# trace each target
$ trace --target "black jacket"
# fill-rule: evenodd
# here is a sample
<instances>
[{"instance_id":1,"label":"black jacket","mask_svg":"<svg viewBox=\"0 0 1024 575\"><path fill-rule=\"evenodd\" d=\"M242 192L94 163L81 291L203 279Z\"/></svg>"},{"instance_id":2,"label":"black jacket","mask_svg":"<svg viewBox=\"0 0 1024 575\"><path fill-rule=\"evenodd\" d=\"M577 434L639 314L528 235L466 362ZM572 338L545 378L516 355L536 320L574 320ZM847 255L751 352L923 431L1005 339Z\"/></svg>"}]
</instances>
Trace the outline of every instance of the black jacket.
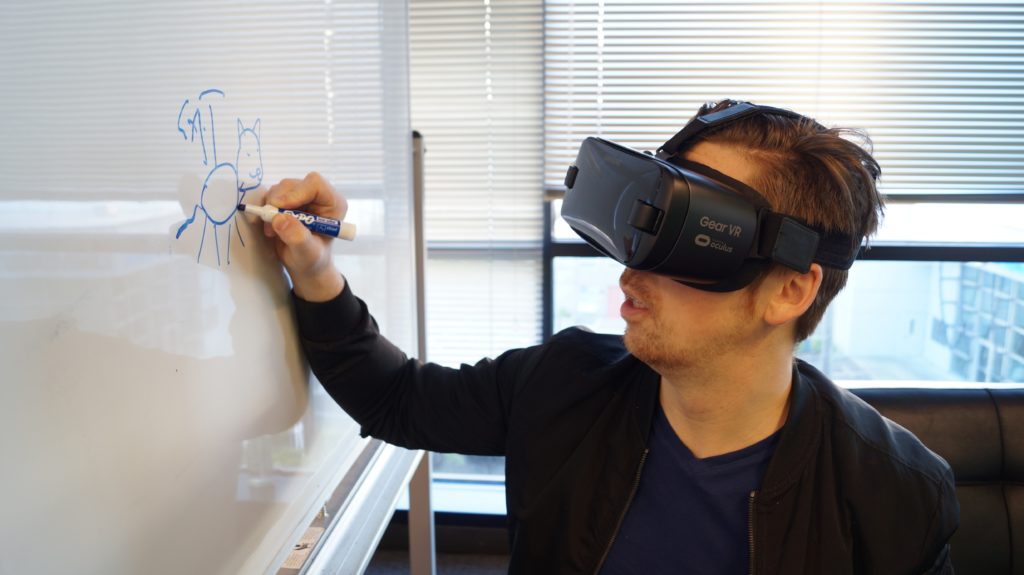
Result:
<instances>
[{"instance_id":1,"label":"black jacket","mask_svg":"<svg viewBox=\"0 0 1024 575\"><path fill-rule=\"evenodd\" d=\"M621 338L572 329L557 334L545 345L510 351L494 359L455 369L412 361L380 335L365 305L348 288L334 301L315 305L295 299L304 348L315 374L328 392L362 427L362 432L397 445L434 451L505 456L511 555L509 573L596 573L603 561L639 481L658 398L659 375L625 350ZM760 574L886 574L952 573L947 542L957 526L959 511L951 468L910 434L803 362L795 363L789 415L761 488L751 499L751 571Z\"/></svg>"}]
</instances>

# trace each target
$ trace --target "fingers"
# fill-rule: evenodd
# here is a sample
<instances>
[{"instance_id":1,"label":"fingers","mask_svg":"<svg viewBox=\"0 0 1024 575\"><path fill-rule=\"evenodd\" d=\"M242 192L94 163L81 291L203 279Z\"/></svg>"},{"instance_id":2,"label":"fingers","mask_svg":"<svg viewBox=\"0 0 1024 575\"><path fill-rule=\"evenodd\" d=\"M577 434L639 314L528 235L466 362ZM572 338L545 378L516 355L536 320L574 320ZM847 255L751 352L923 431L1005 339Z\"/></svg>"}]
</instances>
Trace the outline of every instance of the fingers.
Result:
<instances>
[{"instance_id":1,"label":"fingers","mask_svg":"<svg viewBox=\"0 0 1024 575\"><path fill-rule=\"evenodd\" d=\"M344 287L344 282L334 265L331 255L331 239L315 235L290 214L276 214L270 223L263 222L263 232L268 237L277 239L273 241L275 251L291 277L295 295L310 301L326 301L336 296ZM286 179L270 187L265 197L264 203L288 210L293 209L342 220L347 212L347 201L321 176L314 172L301 179Z\"/></svg>"},{"instance_id":2,"label":"fingers","mask_svg":"<svg viewBox=\"0 0 1024 575\"><path fill-rule=\"evenodd\" d=\"M285 179L271 187L266 196L266 203L285 209L297 209L308 212L337 219L343 219L347 212L347 201L335 191L328 181L316 172L310 172L303 180L291 179Z\"/></svg>"},{"instance_id":3,"label":"fingers","mask_svg":"<svg viewBox=\"0 0 1024 575\"><path fill-rule=\"evenodd\" d=\"M315 267L328 249L325 241L321 238L315 237L308 229L292 216L284 214L277 214L271 222L272 229L286 249L287 254L283 259L284 263L294 272L303 273L310 267Z\"/></svg>"},{"instance_id":4,"label":"fingers","mask_svg":"<svg viewBox=\"0 0 1024 575\"><path fill-rule=\"evenodd\" d=\"M298 180L294 178L287 178L272 185L263 199L264 203L288 210L292 210L304 207L312 198L303 197L296 193L295 189L302 180Z\"/></svg>"}]
</instances>

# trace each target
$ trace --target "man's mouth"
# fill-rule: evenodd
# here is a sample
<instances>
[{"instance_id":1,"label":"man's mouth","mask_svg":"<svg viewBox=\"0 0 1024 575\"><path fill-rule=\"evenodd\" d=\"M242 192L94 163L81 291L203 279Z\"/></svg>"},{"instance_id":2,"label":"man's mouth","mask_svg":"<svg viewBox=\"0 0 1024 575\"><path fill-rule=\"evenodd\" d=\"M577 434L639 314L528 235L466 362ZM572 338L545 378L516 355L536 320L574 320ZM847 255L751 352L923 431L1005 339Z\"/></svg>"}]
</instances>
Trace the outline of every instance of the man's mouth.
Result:
<instances>
[{"instance_id":1,"label":"man's mouth","mask_svg":"<svg viewBox=\"0 0 1024 575\"><path fill-rule=\"evenodd\" d=\"M648 306L643 302L633 297L627 295L626 298L627 302L631 304L634 307L640 309L648 309Z\"/></svg>"},{"instance_id":2,"label":"man's mouth","mask_svg":"<svg viewBox=\"0 0 1024 575\"><path fill-rule=\"evenodd\" d=\"M638 295L629 287L623 287L622 289L625 299L620 309L620 315L628 321L632 319L637 319L642 316L651 313L648 301L640 295Z\"/></svg>"}]
</instances>

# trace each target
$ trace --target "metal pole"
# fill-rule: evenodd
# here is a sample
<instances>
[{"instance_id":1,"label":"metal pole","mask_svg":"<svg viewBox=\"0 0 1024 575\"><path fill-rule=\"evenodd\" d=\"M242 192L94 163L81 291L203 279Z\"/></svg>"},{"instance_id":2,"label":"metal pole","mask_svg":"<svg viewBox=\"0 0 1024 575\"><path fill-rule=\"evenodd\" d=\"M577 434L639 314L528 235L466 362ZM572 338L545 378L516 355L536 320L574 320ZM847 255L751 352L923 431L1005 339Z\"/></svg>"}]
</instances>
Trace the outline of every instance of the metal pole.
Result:
<instances>
[{"instance_id":1,"label":"metal pole","mask_svg":"<svg viewBox=\"0 0 1024 575\"><path fill-rule=\"evenodd\" d=\"M410 575L433 575L436 571L434 526L431 499L431 453L425 452L409 484L409 515ZM424 237L424 192L423 159L425 151L421 134L413 130L413 207L414 211L415 259L417 334L418 357L421 361L426 359L425 264L427 252Z\"/></svg>"}]
</instances>

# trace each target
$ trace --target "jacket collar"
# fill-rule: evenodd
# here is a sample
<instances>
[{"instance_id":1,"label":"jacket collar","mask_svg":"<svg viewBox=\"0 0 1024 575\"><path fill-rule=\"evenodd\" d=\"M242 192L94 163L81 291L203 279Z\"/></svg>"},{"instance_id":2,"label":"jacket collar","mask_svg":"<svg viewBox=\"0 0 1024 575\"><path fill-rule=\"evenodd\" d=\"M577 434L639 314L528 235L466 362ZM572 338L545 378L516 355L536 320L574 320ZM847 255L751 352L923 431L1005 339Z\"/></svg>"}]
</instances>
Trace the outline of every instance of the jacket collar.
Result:
<instances>
[{"instance_id":1,"label":"jacket collar","mask_svg":"<svg viewBox=\"0 0 1024 575\"><path fill-rule=\"evenodd\" d=\"M801 368L807 366L802 360L796 359L793 367L789 411L777 446L762 482L761 497L763 501L769 501L779 496L796 483L808 463L813 457L821 440L823 427L821 412L820 399L811 381L802 373Z\"/></svg>"}]
</instances>

